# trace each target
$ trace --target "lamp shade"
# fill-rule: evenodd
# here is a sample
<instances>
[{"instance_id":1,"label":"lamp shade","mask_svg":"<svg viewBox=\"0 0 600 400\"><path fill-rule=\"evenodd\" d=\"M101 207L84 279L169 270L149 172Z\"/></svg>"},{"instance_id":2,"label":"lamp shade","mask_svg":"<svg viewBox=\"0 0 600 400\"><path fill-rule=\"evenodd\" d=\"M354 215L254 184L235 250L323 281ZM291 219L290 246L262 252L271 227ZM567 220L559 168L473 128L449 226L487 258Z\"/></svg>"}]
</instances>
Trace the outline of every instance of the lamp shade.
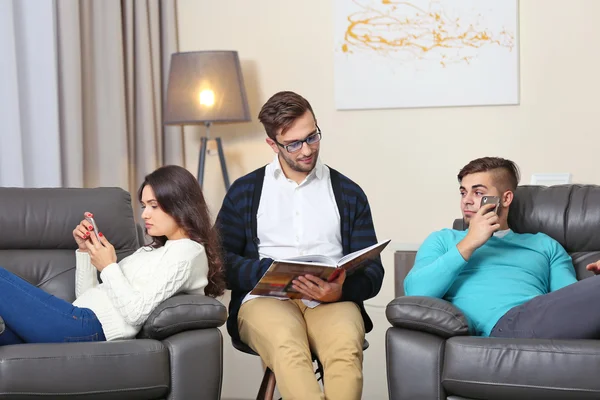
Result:
<instances>
[{"instance_id":1,"label":"lamp shade","mask_svg":"<svg viewBox=\"0 0 600 400\"><path fill-rule=\"evenodd\" d=\"M164 120L164 124L197 124L209 122L232 122L251 121L239 59L236 51L198 51L192 52L176 53L172 55L170 67Z\"/></svg>"}]
</instances>

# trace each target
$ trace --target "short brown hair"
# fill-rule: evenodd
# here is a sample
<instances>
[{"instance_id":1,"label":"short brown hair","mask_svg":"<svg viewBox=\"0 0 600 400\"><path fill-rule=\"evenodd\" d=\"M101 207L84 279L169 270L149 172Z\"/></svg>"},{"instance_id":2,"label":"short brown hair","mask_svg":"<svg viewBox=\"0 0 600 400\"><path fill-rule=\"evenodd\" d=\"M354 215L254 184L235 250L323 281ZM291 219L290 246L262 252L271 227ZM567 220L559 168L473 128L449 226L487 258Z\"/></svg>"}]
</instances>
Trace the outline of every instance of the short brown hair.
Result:
<instances>
[{"instance_id":1,"label":"short brown hair","mask_svg":"<svg viewBox=\"0 0 600 400\"><path fill-rule=\"evenodd\" d=\"M490 171L494 173L494 180L500 184L502 189L515 191L520 180L520 174L518 166L513 161L497 157L484 157L473 160L461 169L457 177L460 184L465 176L476 173Z\"/></svg>"},{"instance_id":2,"label":"short brown hair","mask_svg":"<svg viewBox=\"0 0 600 400\"><path fill-rule=\"evenodd\" d=\"M296 120L302 116L309 110L314 118L314 113L310 104L307 100L298 94L290 91L283 91L275 94L264 104L258 116L259 120L263 125L269 138L275 140L277 134L280 129L282 134L286 132Z\"/></svg>"}]
</instances>

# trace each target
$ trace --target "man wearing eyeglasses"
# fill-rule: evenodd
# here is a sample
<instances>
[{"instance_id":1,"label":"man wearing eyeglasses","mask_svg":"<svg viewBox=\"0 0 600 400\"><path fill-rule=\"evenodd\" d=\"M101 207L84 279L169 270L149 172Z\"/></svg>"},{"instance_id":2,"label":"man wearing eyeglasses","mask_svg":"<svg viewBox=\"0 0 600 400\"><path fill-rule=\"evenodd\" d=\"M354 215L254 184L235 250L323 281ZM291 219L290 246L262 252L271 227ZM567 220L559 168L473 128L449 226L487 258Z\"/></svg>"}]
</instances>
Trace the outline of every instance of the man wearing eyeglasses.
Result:
<instances>
[{"instance_id":1,"label":"man wearing eyeglasses","mask_svg":"<svg viewBox=\"0 0 600 400\"><path fill-rule=\"evenodd\" d=\"M362 392L362 349L365 333L373 328L363 306L364 300L375 296L381 288L384 272L379 258L347 277L344 272L331 283L309 275L294 280L294 288L305 295L305 300L292 300L248 295L274 260L312 254L326 255L335 259L377 243L368 200L362 189L348 178L320 161L319 154L322 134L308 100L293 92L280 92L269 98L258 114L268 136L266 141L276 155L271 163L237 180L228 191L217 219L225 252L225 267L228 286L232 291L227 328L234 341L242 341L259 354L267 366L274 371L280 393L285 400L336 399L345 400L360 399ZM324 394L314 376L311 352L317 356L324 368Z\"/></svg>"}]
</instances>

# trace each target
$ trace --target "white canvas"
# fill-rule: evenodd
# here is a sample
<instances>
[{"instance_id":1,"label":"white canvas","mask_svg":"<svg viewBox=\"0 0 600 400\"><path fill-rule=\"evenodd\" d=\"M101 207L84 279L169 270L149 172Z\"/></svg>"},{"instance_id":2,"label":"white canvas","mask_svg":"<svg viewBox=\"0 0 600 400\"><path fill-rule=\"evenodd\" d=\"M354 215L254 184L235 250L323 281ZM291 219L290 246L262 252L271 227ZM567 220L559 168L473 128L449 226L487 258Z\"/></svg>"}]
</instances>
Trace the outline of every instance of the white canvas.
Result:
<instances>
[{"instance_id":1,"label":"white canvas","mask_svg":"<svg viewBox=\"0 0 600 400\"><path fill-rule=\"evenodd\" d=\"M337 109L365 109L519 104L518 42L518 0L419 0L405 1L383 0L335 0L334 19L334 62L335 100Z\"/></svg>"}]
</instances>

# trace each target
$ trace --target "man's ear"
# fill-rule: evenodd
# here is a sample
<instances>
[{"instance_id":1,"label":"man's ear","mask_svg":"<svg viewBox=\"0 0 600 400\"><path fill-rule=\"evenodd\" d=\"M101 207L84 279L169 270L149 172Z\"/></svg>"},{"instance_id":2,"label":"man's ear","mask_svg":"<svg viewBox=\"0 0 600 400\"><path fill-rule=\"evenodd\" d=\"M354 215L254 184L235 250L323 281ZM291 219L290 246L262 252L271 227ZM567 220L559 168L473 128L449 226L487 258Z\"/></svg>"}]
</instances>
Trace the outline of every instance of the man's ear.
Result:
<instances>
[{"instance_id":1,"label":"man's ear","mask_svg":"<svg viewBox=\"0 0 600 400\"><path fill-rule=\"evenodd\" d=\"M271 147L273 151L277 154L279 153L279 148L277 144L270 138L266 138L266 143Z\"/></svg>"},{"instance_id":2,"label":"man's ear","mask_svg":"<svg viewBox=\"0 0 600 400\"><path fill-rule=\"evenodd\" d=\"M514 198L514 194L513 191L509 190L505 192L504 192L501 197L501 204L503 208L508 208L512 202Z\"/></svg>"}]
</instances>

